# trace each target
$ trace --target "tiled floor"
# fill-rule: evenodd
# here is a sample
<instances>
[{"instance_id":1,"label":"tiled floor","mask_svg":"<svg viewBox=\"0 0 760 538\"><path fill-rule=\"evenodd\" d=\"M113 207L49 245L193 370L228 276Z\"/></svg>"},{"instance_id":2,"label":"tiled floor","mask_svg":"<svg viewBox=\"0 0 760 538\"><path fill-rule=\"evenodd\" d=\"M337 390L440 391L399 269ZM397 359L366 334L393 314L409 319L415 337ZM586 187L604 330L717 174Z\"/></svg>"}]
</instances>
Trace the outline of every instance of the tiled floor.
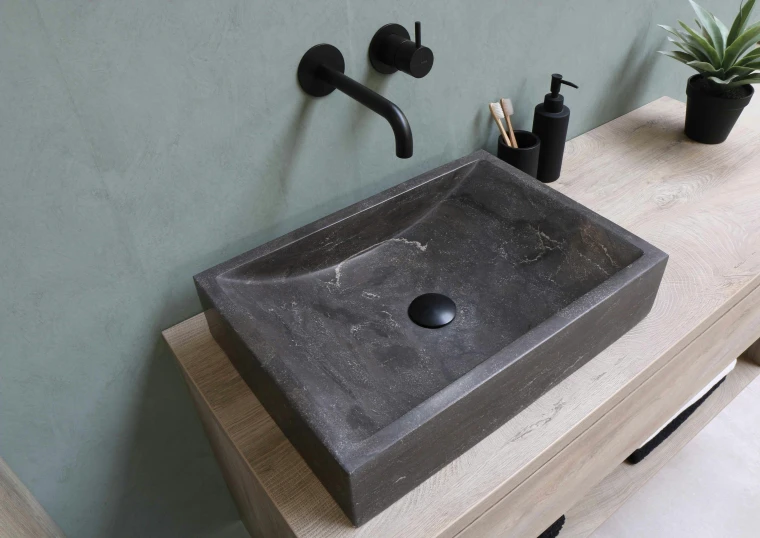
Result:
<instances>
[{"instance_id":1,"label":"tiled floor","mask_svg":"<svg viewBox=\"0 0 760 538\"><path fill-rule=\"evenodd\" d=\"M760 534L760 378L757 378L656 475L593 534L592 538L758 538Z\"/></svg>"}]
</instances>

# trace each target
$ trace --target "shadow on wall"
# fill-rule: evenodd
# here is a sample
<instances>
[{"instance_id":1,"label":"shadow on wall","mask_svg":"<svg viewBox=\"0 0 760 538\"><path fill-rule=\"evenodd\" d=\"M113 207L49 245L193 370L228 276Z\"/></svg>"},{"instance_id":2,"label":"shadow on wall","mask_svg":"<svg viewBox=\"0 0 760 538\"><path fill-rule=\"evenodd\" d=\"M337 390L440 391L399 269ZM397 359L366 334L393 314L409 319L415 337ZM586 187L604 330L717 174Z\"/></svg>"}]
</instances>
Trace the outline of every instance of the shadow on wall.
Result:
<instances>
[{"instance_id":1,"label":"shadow on wall","mask_svg":"<svg viewBox=\"0 0 760 538\"><path fill-rule=\"evenodd\" d=\"M225 245L193 262L174 269L167 276L171 289L163 299L164 303L157 313L150 334L156 340L153 350L146 362L142 388L134 397L138 407L132 427L126 434L125 459L121 468L113 470L121 490L109 495L110 514L94 535L115 538L132 538L138 536L156 536L156 529L161 529L161 538L202 536L241 538L249 536L240 519L211 449L178 366L168 347L160 335L160 331L201 312L192 280L194 274L280 235L285 231L314 219L312 213L282 219L292 179L293 166L298 157L309 122L312 100L305 97L290 123L274 146L278 149L267 164L271 176L278 179L278 197L268 206L265 220L276 224L232 243Z\"/></svg>"},{"instance_id":2,"label":"shadow on wall","mask_svg":"<svg viewBox=\"0 0 760 538\"><path fill-rule=\"evenodd\" d=\"M281 210L286 207L289 193L292 185L294 170L305 141L308 137L315 108L324 98L314 98L303 93L300 104L292 117L279 142L275 143L266 164L266 176L279 178L277 197L268 207L265 214L261 218L266 222L278 222ZM360 137L360 132L371 118L377 118L376 114L349 97L336 90L326 98L338 98L346 101L346 106L352 106L354 111L349 129L346 131L347 141L354 145ZM388 83L388 77L376 72L368 66L360 83L381 94ZM269 239L277 237L273 234ZM303 223L311 222L312 219Z\"/></svg>"},{"instance_id":3,"label":"shadow on wall","mask_svg":"<svg viewBox=\"0 0 760 538\"><path fill-rule=\"evenodd\" d=\"M619 117L644 104L641 100L655 68L655 62L658 56L655 52L660 49L662 45L651 45L647 48L645 44L653 27L658 29L653 23L644 26L631 44L625 57L619 64L619 68L612 73L608 83L615 95L615 99L606 99L599 112L600 125ZM650 21L654 17L650 6Z\"/></svg>"},{"instance_id":4,"label":"shadow on wall","mask_svg":"<svg viewBox=\"0 0 760 538\"><path fill-rule=\"evenodd\" d=\"M279 141L272 145L272 149L266 161L266 177L274 177L278 179L277 192L276 198L265 208L265 212L261 217L264 222L275 222L279 219L281 211L286 208L288 197L293 180L294 168L306 137L305 135L309 128L314 107L313 99L303 94L301 101Z\"/></svg>"},{"instance_id":5,"label":"shadow on wall","mask_svg":"<svg viewBox=\"0 0 760 538\"><path fill-rule=\"evenodd\" d=\"M240 538L249 536L241 522L203 431L184 382L168 347L160 336L156 325L156 344L147 364L142 390L137 397L139 407L125 452L128 456L119 474L123 478L118 482L122 490L114 493L115 505L111 511L112 515L96 535L114 538L131 538L139 536L156 536L156 530L160 528L162 538L201 536ZM187 296L180 303L193 302L191 286L187 286Z\"/></svg>"}]
</instances>

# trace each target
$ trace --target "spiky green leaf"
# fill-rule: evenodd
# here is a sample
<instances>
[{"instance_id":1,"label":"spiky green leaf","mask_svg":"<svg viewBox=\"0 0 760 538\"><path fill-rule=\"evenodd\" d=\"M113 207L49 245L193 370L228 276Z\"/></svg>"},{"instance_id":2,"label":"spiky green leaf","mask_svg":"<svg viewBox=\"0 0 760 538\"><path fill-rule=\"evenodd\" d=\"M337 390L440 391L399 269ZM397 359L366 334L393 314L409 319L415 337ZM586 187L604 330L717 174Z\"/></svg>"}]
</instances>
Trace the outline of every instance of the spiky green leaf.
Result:
<instances>
[{"instance_id":1,"label":"spiky green leaf","mask_svg":"<svg viewBox=\"0 0 760 538\"><path fill-rule=\"evenodd\" d=\"M691 61L686 64L700 72L716 76L723 76L724 72L722 68L716 70L710 63L706 62L695 61Z\"/></svg>"},{"instance_id":2,"label":"spiky green leaf","mask_svg":"<svg viewBox=\"0 0 760 538\"><path fill-rule=\"evenodd\" d=\"M712 40L709 34L705 28L702 25L699 20L695 18L694 21L696 25L697 30L699 30L699 32L712 46Z\"/></svg>"},{"instance_id":3,"label":"spiky green leaf","mask_svg":"<svg viewBox=\"0 0 760 538\"><path fill-rule=\"evenodd\" d=\"M749 61L742 61L741 65L737 64L738 67L753 68L751 69L756 70L760 69L760 58L755 58Z\"/></svg>"},{"instance_id":4,"label":"spiky green leaf","mask_svg":"<svg viewBox=\"0 0 760 538\"><path fill-rule=\"evenodd\" d=\"M729 77L735 75L738 77L745 78L751 75L756 69L751 67L738 66L736 65L725 71L725 77Z\"/></svg>"},{"instance_id":5,"label":"spiky green leaf","mask_svg":"<svg viewBox=\"0 0 760 538\"><path fill-rule=\"evenodd\" d=\"M726 46L723 36L713 15L708 11L703 8L693 0L689 0L694 10L697 15L698 21L703 30L708 42L716 51L721 60L725 52Z\"/></svg>"},{"instance_id":6,"label":"spiky green leaf","mask_svg":"<svg viewBox=\"0 0 760 538\"><path fill-rule=\"evenodd\" d=\"M683 37L678 30L668 25L664 25L660 24L658 26L677 37L682 38L684 38Z\"/></svg>"},{"instance_id":7,"label":"spiky green leaf","mask_svg":"<svg viewBox=\"0 0 760 538\"><path fill-rule=\"evenodd\" d=\"M733 66L733 65L743 54L754 46L760 38L760 23L756 23L745 30L726 50L723 60L723 67L727 69Z\"/></svg>"},{"instance_id":8,"label":"spiky green leaf","mask_svg":"<svg viewBox=\"0 0 760 538\"><path fill-rule=\"evenodd\" d=\"M695 60L701 61L708 62L707 56L703 54L695 47L694 47L688 43L678 41L672 38L668 37L668 40L683 51L694 56Z\"/></svg>"},{"instance_id":9,"label":"spiky green leaf","mask_svg":"<svg viewBox=\"0 0 760 538\"><path fill-rule=\"evenodd\" d=\"M760 58L760 47L757 48L744 55L741 59L737 61L737 65L745 65L751 63Z\"/></svg>"},{"instance_id":10,"label":"spiky green leaf","mask_svg":"<svg viewBox=\"0 0 760 538\"><path fill-rule=\"evenodd\" d=\"M695 61L693 57L689 54L681 51L658 51L658 53L662 54L669 57L673 58L683 63L688 65L689 62Z\"/></svg>"},{"instance_id":11,"label":"spiky green leaf","mask_svg":"<svg viewBox=\"0 0 760 538\"><path fill-rule=\"evenodd\" d=\"M725 78L720 78L712 76L708 77L708 81L709 80L717 84L725 86L738 77L734 74L733 76Z\"/></svg>"},{"instance_id":12,"label":"spiky green leaf","mask_svg":"<svg viewBox=\"0 0 760 538\"><path fill-rule=\"evenodd\" d=\"M743 33L750 15L753 9L756 0L750 0L745 4L741 5L739 12L732 25L727 38L727 48Z\"/></svg>"},{"instance_id":13,"label":"spiky green leaf","mask_svg":"<svg viewBox=\"0 0 760 538\"><path fill-rule=\"evenodd\" d=\"M679 20L679 23L695 41L695 46L698 46L699 50L707 56L709 60L716 68L722 65L721 58L713 47L707 42L705 38L698 34L686 24Z\"/></svg>"},{"instance_id":14,"label":"spiky green leaf","mask_svg":"<svg viewBox=\"0 0 760 538\"><path fill-rule=\"evenodd\" d=\"M675 51L678 52L682 52L688 55L692 58L692 61L701 61L701 60L698 55L696 55L691 51L682 43L674 41L673 42L674 45L681 49L681 51Z\"/></svg>"},{"instance_id":15,"label":"spiky green leaf","mask_svg":"<svg viewBox=\"0 0 760 538\"><path fill-rule=\"evenodd\" d=\"M693 53L698 56L700 60L705 61L711 61L711 60L708 54L702 51L701 46L693 39L691 35L686 34L684 37L684 44L688 46Z\"/></svg>"},{"instance_id":16,"label":"spiky green leaf","mask_svg":"<svg viewBox=\"0 0 760 538\"><path fill-rule=\"evenodd\" d=\"M695 56L699 61L710 61L709 57L705 53L701 51L699 45L690 35L682 33L676 29L667 25L658 25L665 30L680 39L681 44L676 40L669 38L673 43Z\"/></svg>"},{"instance_id":17,"label":"spiky green leaf","mask_svg":"<svg viewBox=\"0 0 760 538\"><path fill-rule=\"evenodd\" d=\"M722 36L724 43L726 43L726 48L728 45L727 40L728 38L729 30L726 26L717 16L713 15L713 17L718 28Z\"/></svg>"},{"instance_id":18,"label":"spiky green leaf","mask_svg":"<svg viewBox=\"0 0 760 538\"><path fill-rule=\"evenodd\" d=\"M760 75L756 75L758 76L754 76L733 80L727 87L735 87L742 86L746 84L756 84L760 83Z\"/></svg>"}]
</instances>

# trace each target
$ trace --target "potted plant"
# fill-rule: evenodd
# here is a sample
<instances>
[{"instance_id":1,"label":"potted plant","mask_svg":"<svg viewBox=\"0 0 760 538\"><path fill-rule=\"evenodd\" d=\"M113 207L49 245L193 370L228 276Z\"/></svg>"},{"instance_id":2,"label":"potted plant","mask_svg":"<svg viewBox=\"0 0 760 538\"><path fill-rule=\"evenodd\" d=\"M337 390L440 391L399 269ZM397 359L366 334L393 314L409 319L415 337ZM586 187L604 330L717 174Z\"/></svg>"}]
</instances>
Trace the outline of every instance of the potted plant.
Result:
<instances>
[{"instance_id":1,"label":"potted plant","mask_svg":"<svg viewBox=\"0 0 760 538\"><path fill-rule=\"evenodd\" d=\"M695 29L678 20L681 29L660 25L673 36L668 39L681 50L673 51L658 51L695 69L699 73L689 78L687 85L687 104L685 134L692 139L701 143L716 144L725 141L741 113L750 101L754 92L751 84L760 82L760 22L748 26L748 20L754 6L755 0L740 5L740 9L730 29L711 13L694 2L689 0L697 14Z\"/></svg>"}]
</instances>

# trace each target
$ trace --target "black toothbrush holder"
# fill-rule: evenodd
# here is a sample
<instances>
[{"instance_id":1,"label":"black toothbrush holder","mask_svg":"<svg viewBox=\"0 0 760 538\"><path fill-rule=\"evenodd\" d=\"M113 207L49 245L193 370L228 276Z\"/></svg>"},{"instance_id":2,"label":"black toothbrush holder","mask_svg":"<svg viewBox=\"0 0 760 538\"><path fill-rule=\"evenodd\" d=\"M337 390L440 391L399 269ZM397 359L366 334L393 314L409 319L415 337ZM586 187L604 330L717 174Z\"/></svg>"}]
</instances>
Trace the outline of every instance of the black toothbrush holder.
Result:
<instances>
[{"instance_id":1,"label":"black toothbrush holder","mask_svg":"<svg viewBox=\"0 0 760 538\"><path fill-rule=\"evenodd\" d=\"M531 132L522 130L515 130L514 132L518 147L514 148L507 145L500 135L498 140L497 157L534 178L538 177L537 176L541 142L537 135Z\"/></svg>"}]
</instances>

